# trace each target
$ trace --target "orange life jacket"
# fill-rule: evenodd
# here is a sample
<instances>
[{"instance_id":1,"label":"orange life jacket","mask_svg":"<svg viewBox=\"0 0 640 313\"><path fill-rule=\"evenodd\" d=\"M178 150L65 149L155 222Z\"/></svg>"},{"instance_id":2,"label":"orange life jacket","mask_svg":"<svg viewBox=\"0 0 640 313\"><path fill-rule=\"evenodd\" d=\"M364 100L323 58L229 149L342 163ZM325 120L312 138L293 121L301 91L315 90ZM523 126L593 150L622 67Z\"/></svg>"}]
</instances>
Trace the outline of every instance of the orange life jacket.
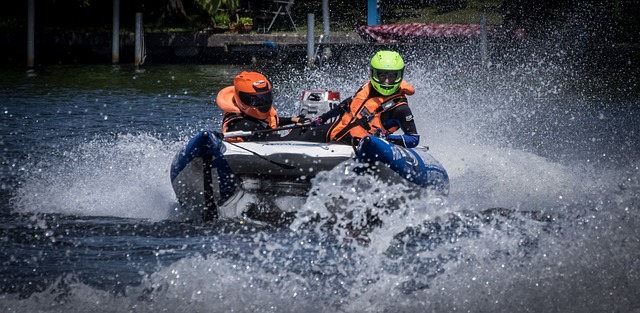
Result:
<instances>
[{"instance_id":1,"label":"orange life jacket","mask_svg":"<svg viewBox=\"0 0 640 313\"><path fill-rule=\"evenodd\" d=\"M360 138L372 134L376 128L382 129L389 133L395 132L398 128L397 125L386 130L383 126L380 117L382 113L402 105L407 105L406 95L412 95L416 92L413 86L403 80L397 92L390 96L379 96L371 97L372 86L369 82L365 83L354 96L349 107L349 111L343 113L340 117L331 127L329 131L328 141L340 141L349 133L351 137Z\"/></svg>"},{"instance_id":2,"label":"orange life jacket","mask_svg":"<svg viewBox=\"0 0 640 313\"><path fill-rule=\"evenodd\" d=\"M279 121L277 113L273 107L268 112L268 116L265 118L260 118L251 115L251 112L242 112L240 108L236 105L235 94L235 90L233 86L229 86L222 89L216 96L216 104L222 109L224 113L221 130L223 134L228 131L228 125L233 121L249 117L253 120L261 122L266 128L277 128ZM240 137L231 137L229 138L225 138L226 141L235 142L240 142L245 141Z\"/></svg>"}]
</instances>

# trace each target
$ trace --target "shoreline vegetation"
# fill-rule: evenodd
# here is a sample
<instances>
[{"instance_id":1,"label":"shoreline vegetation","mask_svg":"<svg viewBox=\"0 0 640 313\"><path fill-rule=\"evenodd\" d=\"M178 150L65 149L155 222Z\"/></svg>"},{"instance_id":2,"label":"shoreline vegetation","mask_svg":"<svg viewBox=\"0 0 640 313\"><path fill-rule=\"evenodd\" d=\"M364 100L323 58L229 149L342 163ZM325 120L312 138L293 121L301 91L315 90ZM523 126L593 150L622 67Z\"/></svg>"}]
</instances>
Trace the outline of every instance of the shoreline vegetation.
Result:
<instances>
[{"instance_id":1,"label":"shoreline vegetation","mask_svg":"<svg viewBox=\"0 0 640 313\"><path fill-rule=\"evenodd\" d=\"M272 20L261 15L268 11L264 5L269 1L219 1L210 14L196 3L217 2L212 0L163 0L142 5L121 0L120 39L123 59L128 58L132 48L134 27L132 17L139 10L143 12L147 55L174 54L179 62L209 62L213 59L222 62L253 62L252 50L273 57L273 47L283 47L300 52L306 48L307 13L315 13L314 34L318 36L323 33L321 0L296 1L290 12L298 30L293 29L287 15L279 17L268 34L264 32L265 24ZM507 0L422 0L418 1L400 0L379 0L381 24L431 23L438 24L478 24L484 14L488 25L509 29L525 29L528 39L539 40L570 38L565 44L569 47L576 38L607 55L637 55L640 50L640 22L634 17L640 15L640 4L630 0L577 2L566 0L519 1ZM84 0L65 1L44 0L36 2L36 59L41 63L108 62L110 58L112 22L112 1ZM348 3L330 1L330 28L332 44L343 45L367 45L355 30L356 26L367 25L367 0L355 0ZM26 50L26 5L7 3L0 24L0 41L7 47L0 52L0 64L20 64L24 62ZM232 21L252 24L250 31L231 33L225 24L236 24ZM235 3L233 12L225 8L225 3ZM637 58L631 57L631 65L638 66ZM235 54L238 58L228 55L221 57L220 52ZM438 40L438 44L461 40ZM252 10L246 9L252 3Z\"/></svg>"},{"instance_id":2,"label":"shoreline vegetation","mask_svg":"<svg viewBox=\"0 0 640 313\"><path fill-rule=\"evenodd\" d=\"M600 0L590 1L556 0L523 1L511 0L378 0L381 24L425 23L448 24L478 24L482 15L486 16L488 25L497 25L509 28L524 28L530 34L543 35L551 29L582 27L615 42L640 43L640 3L634 0ZM194 32L209 26L227 27L229 23L238 23L249 18L255 25L269 23L276 8L269 1L245 0L163 0L148 2L140 1L120 1L120 32L133 32L135 28L134 14L143 13L145 30L149 32ZM40 0L35 2L36 31L47 33L64 32L108 32L112 31L113 13L112 0ZM331 32L350 32L357 26L367 24L367 0L329 1ZM322 0L295 1L290 10L291 16L298 27L297 31L293 30L287 16L281 15L273 25L273 31L285 34L305 34L307 14L312 12L316 17L316 28L322 30ZM24 34L26 30L27 9L25 3L4 3L0 15L0 34Z\"/></svg>"}]
</instances>

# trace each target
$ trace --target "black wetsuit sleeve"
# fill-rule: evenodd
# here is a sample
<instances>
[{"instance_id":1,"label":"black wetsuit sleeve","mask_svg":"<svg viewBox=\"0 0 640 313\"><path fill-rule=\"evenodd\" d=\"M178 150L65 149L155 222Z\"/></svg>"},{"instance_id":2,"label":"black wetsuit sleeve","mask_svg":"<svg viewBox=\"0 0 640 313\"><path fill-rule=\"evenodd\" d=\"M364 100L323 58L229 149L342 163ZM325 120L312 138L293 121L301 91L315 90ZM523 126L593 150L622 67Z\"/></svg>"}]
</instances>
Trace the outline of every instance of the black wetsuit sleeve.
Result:
<instances>
[{"instance_id":1,"label":"black wetsuit sleeve","mask_svg":"<svg viewBox=\"0 0 640 313\"><path fill-rule=\"evenodd\" d=\"M292 121L292 117L279 117L279 125L277 126L283 126L293 124L295 124L296 123Z\"/></svg>"},{"instance_id":2,"label":"black wetsuit sleeve","mask_svg":"<svg viewBox=\"0 0 640 313\"><path fill-rule=\"evenodd\" d=\"M398 126L403 131L404 135L396 135L392 134L388 136L388 140L397 145L404 146L410 148L417 146L419 143L419 136L412 112L408 105L401 105L387 112L382 113L381 119L385 128L388 129L391 127Z\"/></svg>"},{"instance_id":3,"label":"black wetsuit sleeve","mask_svg":"<svg viewBox=\"0 0 640 313\"><path fill-rule=\"evenodd\" d=\"M405 134L418 134L417 128L414 120L412 111L408 105L401 105L390 111L391 115L391 120L397 121L400 127Z\"/></svg>"}]
</instances>

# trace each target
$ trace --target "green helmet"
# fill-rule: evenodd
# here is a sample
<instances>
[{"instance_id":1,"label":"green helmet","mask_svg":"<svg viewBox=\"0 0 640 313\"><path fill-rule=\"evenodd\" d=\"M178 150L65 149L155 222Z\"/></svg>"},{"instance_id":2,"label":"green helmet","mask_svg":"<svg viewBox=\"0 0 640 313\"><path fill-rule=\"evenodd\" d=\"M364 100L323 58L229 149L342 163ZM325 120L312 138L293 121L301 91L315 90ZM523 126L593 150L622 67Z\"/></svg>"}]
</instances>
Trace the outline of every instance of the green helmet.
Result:
<instances>
[{"instance_id":1,"label":"green helmet","mask_svg":"<svg viewBox=\"0 0 640 313\"><path fill-rule=\"evenodd\" d=\"M391 95L397 91L403 78L404 62L400 54L394 51L378 51L373 57L370 63L371 67L370 76L372 85L376 91L385 96Z\"/></svg>"}]
</instances>

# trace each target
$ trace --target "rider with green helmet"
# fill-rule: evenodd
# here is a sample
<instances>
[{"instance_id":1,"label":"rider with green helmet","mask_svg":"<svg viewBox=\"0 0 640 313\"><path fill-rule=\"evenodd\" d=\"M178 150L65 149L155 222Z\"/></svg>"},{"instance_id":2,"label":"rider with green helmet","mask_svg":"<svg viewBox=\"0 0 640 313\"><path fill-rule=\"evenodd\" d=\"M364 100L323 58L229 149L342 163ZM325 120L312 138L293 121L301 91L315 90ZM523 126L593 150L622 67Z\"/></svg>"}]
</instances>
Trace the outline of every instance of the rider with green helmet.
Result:
<instances>
[{"instance_id":1,"label":"rider with green helmet","mask_svg":"<svg viewBox=\"0 0 640 313\"><path fill-rule=\"evenodd\" d=\"M370 63L370 80L363 84L353 96L346 99L333 109L312 120L315 127L303 134L301 140L353 143L366 135L378 135L395 144L410 148L418 145L419 137L412 112L408 105L407 96L415 94L413 86L403 80L405 64L399 52L384 50L376 52ZM399 129L403 131L402 135L392 134ZM336 118L332 123L323 124L324 122Z\"/></svg>"},{"instance_id":2,"label":"rider with green helmet","mask_svg":"<svg viewBox=\"0 0 640 313\"><path fill-rule=\"evenodd\" d=\"M381 95L388 96L396 92L399 88L403 78L403 73L405 65L403 60L397 52L391 51L380 51L374 55L370 63L370 74L371 84Z\"/></svg>"}]
</instances>

